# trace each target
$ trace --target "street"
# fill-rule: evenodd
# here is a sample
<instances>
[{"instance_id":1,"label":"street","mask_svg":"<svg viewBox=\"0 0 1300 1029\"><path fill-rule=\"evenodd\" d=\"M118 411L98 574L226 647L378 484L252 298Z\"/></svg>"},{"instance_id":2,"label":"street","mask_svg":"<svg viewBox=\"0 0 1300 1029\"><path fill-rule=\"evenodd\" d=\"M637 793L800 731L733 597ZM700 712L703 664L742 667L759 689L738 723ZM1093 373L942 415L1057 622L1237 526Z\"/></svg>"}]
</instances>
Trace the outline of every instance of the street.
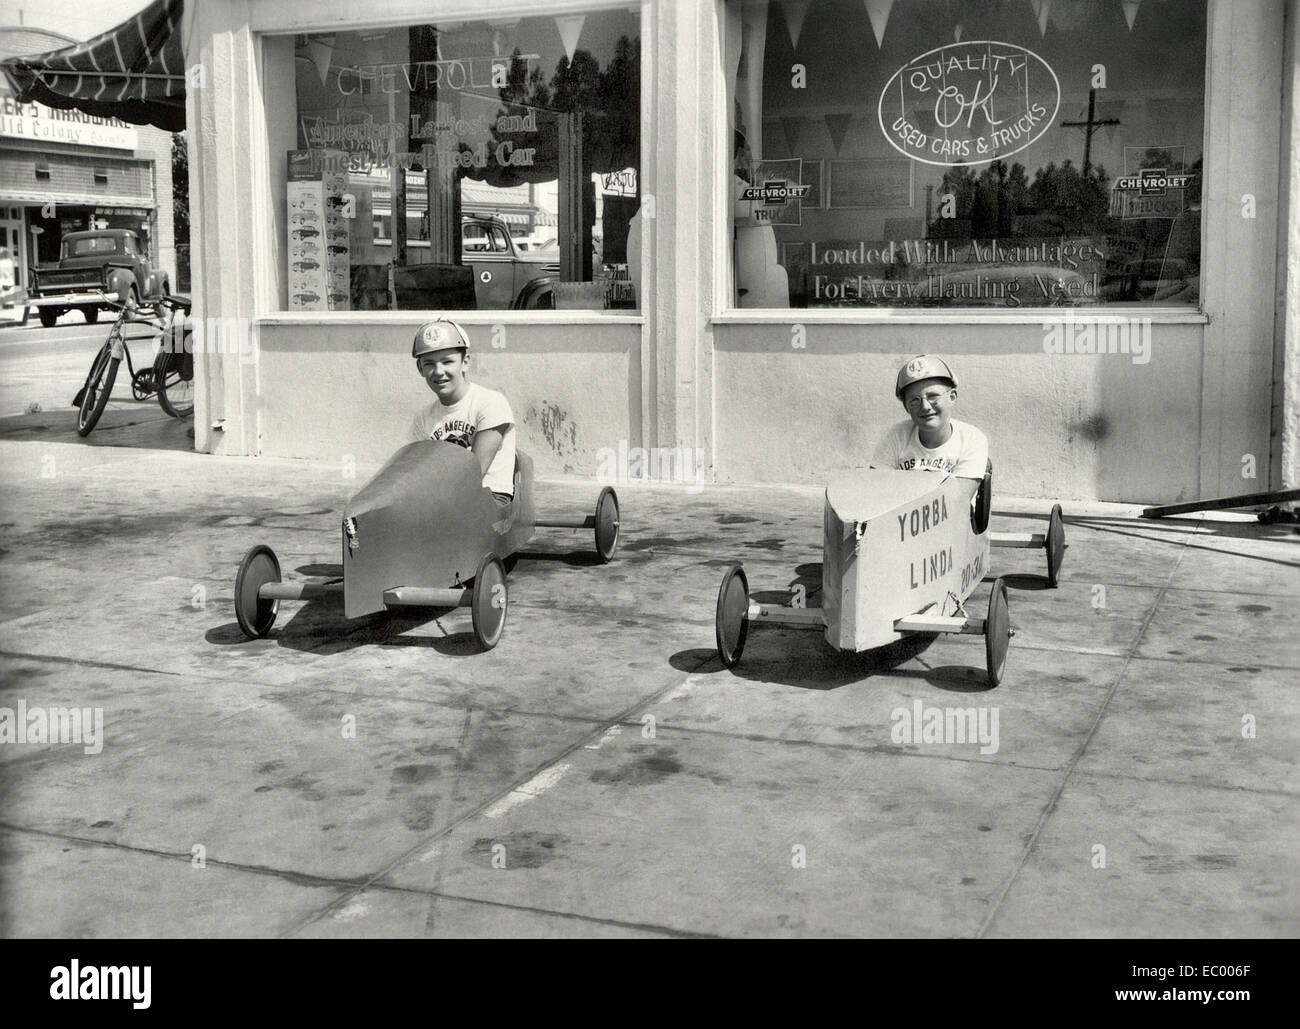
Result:
<instances>
[{"instance_id":1,"label":"street","mask_svg":"<svg viewBox=\"0 0 1300 1029\"><path fill-rule=\"evenodd\" d=\"M55 327L46 329L33 317L25 327L0 327L0 439L22 439L54 433L49 438L76 438L76 410L70 403L88 375L93 358L113 325L106 312L97 325L86 325L79 311L66 314ZM112 398L88 441L91 445L137 440L156 446L193 448L187 430L193 422L179 423L165 414L153 397L140 403L132 398L128 371L124 361L114 383ZM145 342L131 344L131 354L136 368L152 365L154 354Z\"/></svg>"},{"instance_id":2,"label":"street","mask_svg":"<svg viewBox=\"0 0 1300 1029\"><path fill-rule=\"evenodd\" d=\"M543 530L510 565L510 614L500 646L479 654L464 610L430 621L420 610L349 621L328 601L286 602L268 639L247 641L235 623L232 586L241 555L256 542L274 546L288 578L339 573L338 511L373 468L344 479L335 463L200 456L158 405L119 400L87 441L76 437L67 401L83 376L96 336L75 326L0 335L4 380L0 696L10 712L84 709L85 745L20 738L0 748L5 803L0 822L1 936L133 936L1290 936L1300 922L1295 866L1300 708L1293 686L1300 663L1292 606L1300 594L1295 534L1233 514L1142 522L1120 505L1066 505L1068 550L1059 590L1043 589L1041 551L997 551L995 572L1009 576L1014 637L1002 686L985 689L982 640L949 636L891 653L835 654L816 633L756 629L735 672L722 670L714 649L714 604L722 570L742 559L754 588L777 598L821 578L821 490L723 485L698 491L620 483L623 540L612 565L595 564L589 532ZM900 728L899 717L951 709L979 710L981 739L942 742ZM574 478L538 484L539 509L585 514L599 492L595 482ZM1046 505L999 499L993 528L1020 531L1041 526Z\"/></svg>"}]
</instances>

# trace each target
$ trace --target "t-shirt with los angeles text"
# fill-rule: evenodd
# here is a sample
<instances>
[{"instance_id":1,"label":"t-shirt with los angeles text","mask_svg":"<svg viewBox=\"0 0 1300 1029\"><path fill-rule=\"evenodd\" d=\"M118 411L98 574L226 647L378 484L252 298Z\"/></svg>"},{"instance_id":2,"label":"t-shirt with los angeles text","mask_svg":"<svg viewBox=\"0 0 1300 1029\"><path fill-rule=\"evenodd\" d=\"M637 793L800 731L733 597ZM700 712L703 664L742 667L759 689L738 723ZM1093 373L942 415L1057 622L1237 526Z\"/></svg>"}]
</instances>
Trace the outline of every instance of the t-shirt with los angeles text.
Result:
<instances>
[{"instance_id":1,"label":"t-shirt with los angeles text","mask_svg":"<svg viewBox=\"0 0 1300 1029\"><path fill-rule=\"evenodd\" d=\"M948 440L941 446L931 449L921 445L915 424L909 419L893 425L877 448L871 463L873 467L906 470L936 471L961 477L980 479L984 477L989 454L987 438L980 430L969 424L954 419L950 423L953 431Z\"/></svg>"},{"instance_id":2,"label":"t-shirt with los angeles text","mask_svg":"<svg viewBox=\"0 0 1300 1029\"><path fill-rule=\"evenodd\" d=\"M503 440L483 479L483 485L497 493L514 494L513 475L516 457L515 428L511 408L503 394L471 382L464 396L455 404L447 406L436 400L418 413L411 424L410 437L412 441L427 439L443 440L471 449L476 433L481 430L503 427Z\"/></svg>"}]
</instances>

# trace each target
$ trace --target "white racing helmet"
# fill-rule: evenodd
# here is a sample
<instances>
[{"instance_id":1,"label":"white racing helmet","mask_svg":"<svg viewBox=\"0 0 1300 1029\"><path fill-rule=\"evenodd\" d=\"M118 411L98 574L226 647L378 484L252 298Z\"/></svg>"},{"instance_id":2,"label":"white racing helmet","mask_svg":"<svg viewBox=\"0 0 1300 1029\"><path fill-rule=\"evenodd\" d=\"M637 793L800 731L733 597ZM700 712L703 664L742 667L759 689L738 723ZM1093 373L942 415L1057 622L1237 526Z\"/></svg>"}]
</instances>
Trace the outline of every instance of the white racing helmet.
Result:
<instances>
[{"instance_id":1,"label":"white racing helmet","mask_svg":"<svg viewBox=\"0 0 1300 1029\"><path fill-rule=\"evenodd\" d=\"M417 359L422 355L446 349L463 348L467 354L470 349L470 340L464 329L456 322L446 319L437 319L422 324L416 331L412 348L412 357Z\"/></svg>"},{"instance_id":2,"label":"white racing helmet","mask_svg":"<svg viewBox=\"0 0 1300 1029\"><path fill-rule=\"evenodd\" d=\"M948 380L953 388L957 388L957 379L947 363L940 358L929 355L919 355L909 360L899 371L896 383L896 398L901 400L905 389L913 383L933 378Z\"/></svg>"}]
</instances>

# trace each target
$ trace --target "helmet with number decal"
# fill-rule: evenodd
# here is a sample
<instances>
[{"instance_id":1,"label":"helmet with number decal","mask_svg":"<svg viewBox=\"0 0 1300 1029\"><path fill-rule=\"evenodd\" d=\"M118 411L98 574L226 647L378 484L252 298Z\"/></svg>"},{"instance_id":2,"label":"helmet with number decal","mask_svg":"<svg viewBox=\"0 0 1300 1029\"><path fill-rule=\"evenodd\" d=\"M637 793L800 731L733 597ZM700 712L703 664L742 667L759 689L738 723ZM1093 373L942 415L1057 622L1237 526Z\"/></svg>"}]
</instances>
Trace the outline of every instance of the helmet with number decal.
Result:
<instances>
[{"instance_id":1,"label":"helmet with number decal","mask_svg":"<svg viewBox=\"0 0 1300 1029\"><path fill-rule=\"evenodd\" d=\"M909 360L899 371L896 383L896 398L901 400L905 389L911 384L928 379L942 379L948 381L954 389L957 385L956 377L946 362L937 357L929 355L919 355Z\"/></svg>"},{"instance_id":2,"label":"helmet with number decal","mask_svg":"<svg viewBox=\"0 0 1300 1029\"><path fill-rule=\"evenodd\" d=\"M437 319L423 324L416 330L411 355L416 359L425 354L447 349L461 348L468 354L470 347L470 340L464 329L456 322L446 319Z\"/></svg>"}]
</instances>

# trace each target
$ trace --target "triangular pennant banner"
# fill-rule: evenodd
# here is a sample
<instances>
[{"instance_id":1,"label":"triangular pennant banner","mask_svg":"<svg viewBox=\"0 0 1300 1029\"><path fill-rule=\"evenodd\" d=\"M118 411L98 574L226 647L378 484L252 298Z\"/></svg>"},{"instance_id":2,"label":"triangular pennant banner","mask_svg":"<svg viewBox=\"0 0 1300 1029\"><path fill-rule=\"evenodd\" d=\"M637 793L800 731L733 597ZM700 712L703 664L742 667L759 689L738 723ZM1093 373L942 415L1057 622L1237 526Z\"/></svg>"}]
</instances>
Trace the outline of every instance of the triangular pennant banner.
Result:
<instances>
[{"instance_id":1,"label":"triangular pennant banner","mask_svg":"<svg viewBox=\"0 0 1300 1029\"><path fill-rule=\"evenodd\" d=\"M838 156L847 133L848 128L853 118L852 114L826 114L824 119L831 136L833 147Z\"/></svg>"},{"instance_id":2,"label":"triangular pennant banner","mask_svg":"<svg viewBox=\"0 0 1300 1029\"><path fill-rule=\"evenodd\" d=\"M871 24L878 48L882 46L887 23L894 0L863 0Z\"/></svg>"},{"instance_id":3,"label":"triangular pennant banner","mask_svg":"<svg viewBox=\"0 0 1300 1029\"><path fill-rule=\"evenodd\" d=\"M963 26L961 22L958 22L954 29L954 39L957 43L961 41L963 30Z\"/></svg>"},{"instance_id":4,"label":"triangular pennant banner","mask_svg":"<svg viewBox=\"0 0 1300 1029\"><path fill-rule=\"evenodd\" d=\"M1094 116L1098 122L1112 121L1119 122L1126 101L1122 100L1106 100L1096 102L1094 106ZM1103 126L1107 143L1113 143L1119 124L1109 124Z\"/></svg>"},{"instance_id":5,"label":"triangular pennant banner","mask_svg":"<svg viewBox=\"0 0 1300 1029\"><path fill-rule=\"evenodd\" d=\"M1031 4L1040 30L1040 38L1044 36L1049 19L1051 4L1051 0L1031 0Z\"/></svg>"},{"instance_id":6,"label":"triangular pennant banner","mask_svg":"<svg viewBox=\"0 0 1300 1029\"><path fill-rule=\"evenodd\" d=\"M790 36L792 49L797 49L803 25L811 0L784 0L782 6L788 31Z\"/></svg>"},{"instance_id":7,"label":"triangular pennant banner","mask_svg":"<svg viewBox=\"0 0 1300 1029\"><path fill-rule=\"evenodd\" d=\"M316 68L322 87L326 84L333 52L333 47L327 43L317 39L310 39L308 46L311 59Z\"/></svg>"},{"instance_id":8,"label":"triangular pennant banner","mask_svg":"<svg viewBox=\"0 0 1300 1029\"><path fill-rule=\"evenodd\" d=\"M555 18L557 29L561 37L568 59L572 62L585 20L585 15L576 15L574 16L563 16Z\"/></svg>"},{"instance_id":9,"label":"triangular pennant banner","mask_svg":"<svg viewBox=\"0 0 1300 1029\"><path fill-rule=\"evenodd\" d=\"M1142 0L1123 0L1123 9L1129 30L1132 31L1141 1Z\"/></svg>"}]
</instances>

